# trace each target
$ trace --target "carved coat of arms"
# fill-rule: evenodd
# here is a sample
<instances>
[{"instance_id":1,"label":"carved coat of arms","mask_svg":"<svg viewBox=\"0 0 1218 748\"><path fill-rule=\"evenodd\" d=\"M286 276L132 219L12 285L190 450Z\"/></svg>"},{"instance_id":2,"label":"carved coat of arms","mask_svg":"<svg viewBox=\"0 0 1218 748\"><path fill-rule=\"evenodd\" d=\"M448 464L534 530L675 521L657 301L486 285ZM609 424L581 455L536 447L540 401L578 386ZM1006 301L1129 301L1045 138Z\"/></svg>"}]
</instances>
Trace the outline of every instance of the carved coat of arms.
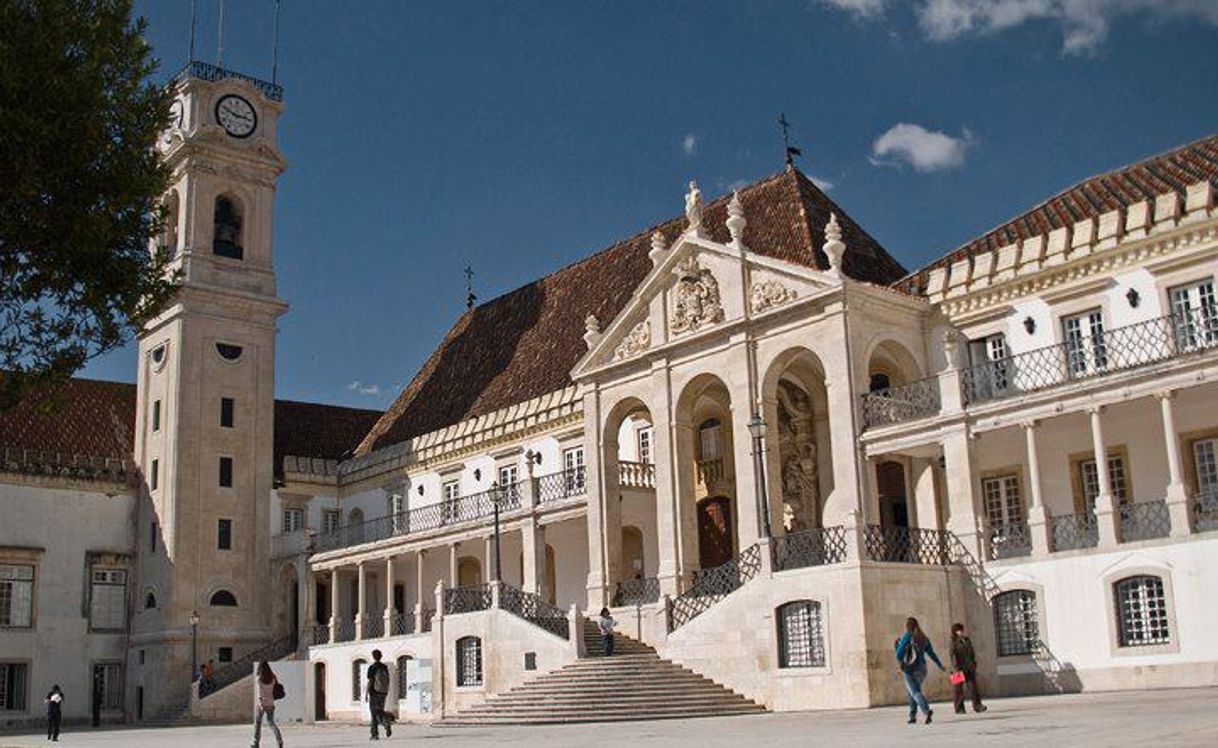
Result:
<instances>
[{"instance_id":1,"label":"carved coat of arms","mask_svg":"<svg viewBox=\"0 0 1218 748\"><path fill-rule=\"evenodd\" d=\"M724 315L717 282L710 270L699 265L695 257L691 255L677 265L673 271L679 278L674 290L674 299L670 328L675 333L695 331L702 327L723 321Z\"/></svg>"}]
</instances>

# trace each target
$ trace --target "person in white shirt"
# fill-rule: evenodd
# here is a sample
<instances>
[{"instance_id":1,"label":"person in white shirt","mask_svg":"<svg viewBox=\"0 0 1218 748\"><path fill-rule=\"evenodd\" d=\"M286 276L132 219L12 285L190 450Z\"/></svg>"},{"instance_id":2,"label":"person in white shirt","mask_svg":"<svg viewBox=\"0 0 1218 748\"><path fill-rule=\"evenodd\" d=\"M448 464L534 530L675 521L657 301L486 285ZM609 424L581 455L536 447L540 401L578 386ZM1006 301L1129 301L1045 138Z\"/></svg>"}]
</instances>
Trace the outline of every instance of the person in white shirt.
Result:
<instances>
[{"instance_id":1,"label":"person in white shirt","mask_svg":"<svg viewBox=\"0 0 1218 748\"><path fill-rule=\"evenodd\" d=\"M267 661L263 660L259 664L256 684L258 697L258 704L255 721L255 728L251 748L257 748L260 744L261 727L264 716L275 735L279 748L283 748L283 740L282 735L274 719L275 703L277 696L281 699L284 693Z\"/></svg>"},{"instance_id":2,"label":"person in white shirt","mask_svg":"<svg viewBox=\"0 0 1218 748\"><path fill-rule=\"evenodd\" d=\"M605 656L612 656L614 652L614 641L613 634L616 623L607 607L601 610L597 625L602 637L602 643Z\"/></svg>"}]
</instances>

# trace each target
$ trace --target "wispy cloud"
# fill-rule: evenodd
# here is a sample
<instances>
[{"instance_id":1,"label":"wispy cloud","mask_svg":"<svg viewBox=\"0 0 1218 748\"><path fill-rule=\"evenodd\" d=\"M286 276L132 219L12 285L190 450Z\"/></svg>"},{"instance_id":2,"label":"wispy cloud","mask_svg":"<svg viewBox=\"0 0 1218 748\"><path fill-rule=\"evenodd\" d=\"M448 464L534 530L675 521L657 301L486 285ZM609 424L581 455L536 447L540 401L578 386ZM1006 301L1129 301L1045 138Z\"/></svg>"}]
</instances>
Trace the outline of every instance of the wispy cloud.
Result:
<instances>
[{"instance_id":1,"label":"wispy cloud","mask_svg":"<svg viewBox=\"0 0 1218 748\"><path fill-rule=\"evenodd\" d=\"M681 145L682 151L687 156L693 156L697 151L699 143L698 137L693 133L688 133L682 138Z\"/></svg>"},{"instance_id":2,"label":"wispy cloud","mask_svg":"<svg viewBox=\"0 0 1218 748\"><path fill-rule=\"evenodd\" d=\"M359 380L351 381L347 386L347 389L360 395L371 396L377 396L381 394L381 389L379 385L374 383L365 383Z\"/></svg>"},{"instance_id":3,"label":"wispy cloud","mask_svg":"<svg viewBox=\"0 0 1218 748\"><path fill-rule=\"evenodd\" d=\"M871 18L881 15L884 10L886 0L819 0L821 4L849 12L859 18Z\"/></svg>"},{"instance_id":4,"label":"wispy cloud","mask_svg":"<svg viewBox=\"0 0 1218 748\"><path fill-rule=\"evenodd\" d=\"M954 137L943 132L929 130L917 124L898 123L875 140L872 146L871 163L878 166L910 166L916 171L926 173L963 167L967 151L977 142L969 129L964 129L960 137Z\"/></svg>"},{"instance_id":5,"label":"wispy cloud","mask_svg":"<svg viewBox=\"0 0 1218 748\"><path fill-rule=\"evenodd\" d=\"M831 190L835 187L835 182L822 177L818 177L813 175L809 175L809 179L823 192L827 192Z\"/></svg>"}]
</instances>

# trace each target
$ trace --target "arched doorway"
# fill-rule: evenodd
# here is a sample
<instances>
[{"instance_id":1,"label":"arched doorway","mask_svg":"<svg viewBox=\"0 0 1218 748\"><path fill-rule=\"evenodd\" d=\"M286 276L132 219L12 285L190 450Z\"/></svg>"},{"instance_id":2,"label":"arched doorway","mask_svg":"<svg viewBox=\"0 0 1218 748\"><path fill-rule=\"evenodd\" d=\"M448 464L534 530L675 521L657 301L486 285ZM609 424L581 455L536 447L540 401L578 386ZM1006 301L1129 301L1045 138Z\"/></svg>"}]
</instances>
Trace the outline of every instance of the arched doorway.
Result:
<instances>
[{"instance_id":1,"label":"arched doorway","mask_svg":"<svg viewBox=\"0 0 1218 748\"><path fill-rule=\"evenodd\" d=\"M293 648L296 648L301 624L299 613L300 593L299 579L295 566L290 563L282 567L279 574L277 594L278 598L276 620L276 635L277 639L291 638Z\"/></svg>"},{"instance_id":2,"label":"arched doorway","mask_svg":"<svg viewBox=\"0 0 1218 748\"><path fill-rule=\"evenodd\" d=\"M699 549L699 560L701 569L706 570L720 566L733 558L734 554L733 547L734 534L732 525L731 500L723 495L700 500L697 505L697 518Z\"/></svg>"},{"instance_id":3,"label":"arched doorway","mask_svg":"<svg viewBox=\"0 0 1218 748\"><path fill-rule=\"evenodd\" d=\"M622 574L625 579L639 579L643 577L645 569L644 542L643 533L639 528L631 526L624 526L622 530L621 548L622 552Z\"/></svg>"},{"instance_id":4,"label":"arched doorway","mask_svg":"<svg viewBox=\"0 0 1218 748\"><path fill-rule=\"evenodd\" d=\"M471 557L462 557L458 562L458 586L465 587L478 586L482 581L481 565L478 559Z\"/></svg>"},{"instance_id":5,"label":"arched doorway","mask_svg":"<svg viewBox=\"0 0 1218 748\"><path fill-rule=\"evenodd\" d=\"M879 503L881 525L885 527L909 527L905 471L901 463L893 461L885 461L876 464L876 480Z\"/></svg>"},{"instance_id":6,"label":"arched doorway","mask_svg":"<svg viewBox=\"0 0 1218 748\"><path fill-rule=\"evenodd\" d=\"M328 720L326 708L326 667L324 662L317 662L314 666L314 689L315 693L314 714L314 720Z\"/></svg>"},{"instance_id":7,"label":"arched doorway","mask_svg":"<svg viewBox=\"0 0 1218 748\"><path fill-rule=\"evenodd\" d=\"M764 420L770 425L766 438L767 499L772 525L788 533L793 533L843 522L844 513L857 503L857 496L852 492L835 492L835 466L825 368L819 357L806 347L793 347L777 355L767 367L762 384ZM835 497L838 501L835 509L829 505Z\"/></svg>"}]
</instances>

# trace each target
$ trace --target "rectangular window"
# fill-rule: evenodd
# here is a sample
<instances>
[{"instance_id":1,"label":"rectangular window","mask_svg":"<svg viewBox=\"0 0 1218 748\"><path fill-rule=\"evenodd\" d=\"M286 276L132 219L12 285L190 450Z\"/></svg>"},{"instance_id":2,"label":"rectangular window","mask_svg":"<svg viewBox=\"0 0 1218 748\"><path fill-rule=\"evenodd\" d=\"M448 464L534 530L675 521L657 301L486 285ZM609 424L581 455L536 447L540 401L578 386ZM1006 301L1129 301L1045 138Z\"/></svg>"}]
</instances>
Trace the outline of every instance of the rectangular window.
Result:
<instances>
[{"instance_id":1,"label":"rectangular window","mask_svg":"<svg viewBox=\"0 0 1218 748\"><path fill-rule=\"evenodd\" d=\"M580 446L563 450L563 462L566 479L566 487L569 494L574 494L583 492L585 488L584 448Z\"/></svg>"},{"instance_id":2,"label":"rectangular window","mask_svg":"<svg viewBox=\"0 0 1218 748\"><path fill-rule=\"evenodd\" d=\"M337 510L328 509L323 511L322 516L322 531L326 533L331 533L337 531L341 523L341 512Z\"/></svg>"},{"instance_id":3,"label":"rectangular window","mask_svg":"<svg viewBox=\"0 0 1218 748\"><path fill-rule=\"evenodd\" d=\"M219 663L231 663L233 660L233 651L232 647L219 647L217 659Z\"/></svg>"},{"instance_id":4,"label":"rectangular window","mask_svg":"<svg viewBox=\"0 0 1218 748\"><path fill-rule=\"evenodd\" d=\"M700 459L704 461L722 458L722 431L720 423L716 420L712 419L701 426L699 430Z\"/></svg>"},{"instance_id":5,"label":"rectangular window","mask_svg":"<svg viewBox=\"0 0 1218 748\"><path fill-rule=\"evenodd\" d=\"M105 710L119 710L123 709L122 674L122 667L120 663L102 663L93 665L94 683L99 683L101 687L101 708Z\"/></svg>"},{"instance_id":6,"label":"rectangular window","mask_svg":"<svg viewBox=\"0 0 1218 748\"><path fill-rule=\"evenodd\" d=\"M0 627L27 628L32 626L34 579L34 567L30 565L6 565L0 565Z\"/></svg>"},{"instance_id":7,"label":"rectangular window","mask_svg":"<svg viewBox=\"0 0 1218 748\"><path fill-rule=\"evenodd\" d=\"M0 662L0 710L7 711L26 711L27 705L28 664L23 663Z\"/></svg>"},{"instance_id":8,"label":"rectangular window","mask_svg":"<svg viewBox=\"0 0 1218 748\"><path fill-rule=\"evenodd\" d=\"M508 487L517 483L518 477L518 467L515 465L507 465L498 467L498 484L502 487Z\"/></svg>"},{"instance_id":9,"label":"rectangular window","mask_svg":"<svg viewBox=\"0 0 1218 748\"><path fill-rule=\"evenodd\" d=\"M89 626L92 631L121 631L125 629L126 617L126 593L127 571L120 569L93 568L90 595L90 613Z\"/></svg>"},{"instance_id":10,"label":"rectangular window","mask_svg":"<svg viewBox=\"0 0 1218 748\"><path fill-rule=\"evenodd\" d=\"M447 481L442 484L442 495L443 499L442 512L442 521L449 522L456 520L458 516L459 509L460 489L459 480L456 479Z\"/></svg>"},{"instance_id":11,"label":"rectangular window","mask_svg":"<svg viewBox=\"0 0 1218 748\"><path fill-rule=\"evenodd\" d=\"M1177 344L1183 351L1210 346L1218 342L1218 302L1215 297L1214 284L1210 278L1206 280L1170 289L1169 294Z\"/></svg>"},{"instance_id":12,"label":"rectangular window","mask_svg":"<svg viewBox=\"0 0 1218 748\"><path fill-rule=\"evenodd\" d=\"M233 487L233 457L219 457L219 487Z\"/></svg>"},{"instance_id":13,"label":"rectangular window","mask_svg":"<svg viewBox=\"0 0 1218 748\"><path fill-rule=\"evenodd\" d=\"M639 462L649 464L653 461L652 456L653 430L651 426L647 426L638 429L637 434L637 457Z\"/></svg>"},{"instance_id":14,"label":"rectangular window","mask_svg":"<svg viewBox=\"0 0 1218 748\"><path fill-rule=\"evenodd\" d=\"M159 459L152 459L149 478L150 490L156 491L159 486Z\"/></svg>"},{"instance_id":15,"label":"rectangular window","mask_svg":"<svg viewBox=\"0 0 1218 748\"><path fill-rule=\"evenodd\" d=\"M1069 376L1076 377L1085 376L1103 371L1107 365L1107 355L1102 314L1100 310L1093 310L1080 314L1063 318L1062 322Z\"/></svg>"},{"instance_id":16,"label":"rectangular window","mask_svg":"<svg viewBox=\"0 0 1218 748\"><path fill-rule=\"evenodd\" d=\"M1009 352L1004 334L999 333L979 338L969 342L969 354L972 371L973 387L987 398L1003 394L1010 384L1010 367Z\"/></svg>"},{"instance_id":17,"label":"rectangular window","mask_svg":"<svg viewBox=\"0 0 1218 748\"><path fill-rule=\"evenodd\" d=\"M1124 462L1123 456L1118 454L1109 454L1108 459L1108 473L1115 506L1126 506L1129 502L1127 471ZM1094 458L1079 462L1079 478L1082 488L1084 505L1087 511L1094 511L1096 498L1099 494L1099 482Z\"/></svg>"},{"instance_id":18,"label":"rectangular window","mask_svg":"<svg viewBox=\"0 0 1218 748\"><path fill-rule=\"evenodd\" d=\"M159 528L158 523L154 521L150 523L149 530L149 550L150 554L155 554L157 546L157 539Z\"/></svg>"},{"instance_id":19,"label":"rectangular window","mask_svg":"<svg viewBox=\"0 0 1218 748\"><path fill-rule=\"evenodd\" d=\"M442 494L445 502L453 502L460 498L460 489L459 480L452 480L444 482Z\"/></svg>"},{"instance_id":20,"label":"rectangular window","mask_svg":"<svg viewBox=\"0 0 1218 748\"><path fill-rule=\"evenodd\" d=\"M220 417L220 427L231 428L234 426L234 400L231 398L221 398Z\"/></svg>"},{"instance_id":21,"label":"rectangular window","mask_svg":"<svg viewBox=\"0 0 1218 748\"><path fill-rule=\"evenodd\" d=\"M1198 492L1204 497L1208 497L1212 500L1218 500L1218 438L1210 438L1193 442L1193 449Z\"/></svg>"},{"instance_id":22,"label":"rectangular window","mask_svg":"<svg viewBox=\"0 0 1218 748\"><path fill-rule=\"evenodd\" d=\"M283 518L282 533L289 533L296 532L304 528L304 513L303 509L293 507L283 509Z\"/></svg>"},{"instance_id":23,"label":"rectangular window","mask_svg":"<svg viewBox=\"0 0 1218 748\"><path fill-rule=\"evenodd\" d=\"M231 550L232 546L232 519L220 519L218 522L217 547L221 550Z\"/></svg>"},{"instance_id":24,"label":"rectangular window","mask_svg":"<svg viewBox=\"0 0 1218 748\"><path fill-rule=\"evenodd\" d=\"M1018 477L1014 475L1004 475L983 479L982 484L986 512L989 522L995 526L1023 523L1023 510Z\"/></svg>"},{"instance_id":25,"label":"rectangular window","mask_svg":"<svg viewBox=\"0 0 1218 748\"><path fill-rule=\"evenodd\" d=\"M153 402L152 407L152 431L157 433L160 429L161 421L161 401L158 399Z\"/></svg>"}]
</instances>

